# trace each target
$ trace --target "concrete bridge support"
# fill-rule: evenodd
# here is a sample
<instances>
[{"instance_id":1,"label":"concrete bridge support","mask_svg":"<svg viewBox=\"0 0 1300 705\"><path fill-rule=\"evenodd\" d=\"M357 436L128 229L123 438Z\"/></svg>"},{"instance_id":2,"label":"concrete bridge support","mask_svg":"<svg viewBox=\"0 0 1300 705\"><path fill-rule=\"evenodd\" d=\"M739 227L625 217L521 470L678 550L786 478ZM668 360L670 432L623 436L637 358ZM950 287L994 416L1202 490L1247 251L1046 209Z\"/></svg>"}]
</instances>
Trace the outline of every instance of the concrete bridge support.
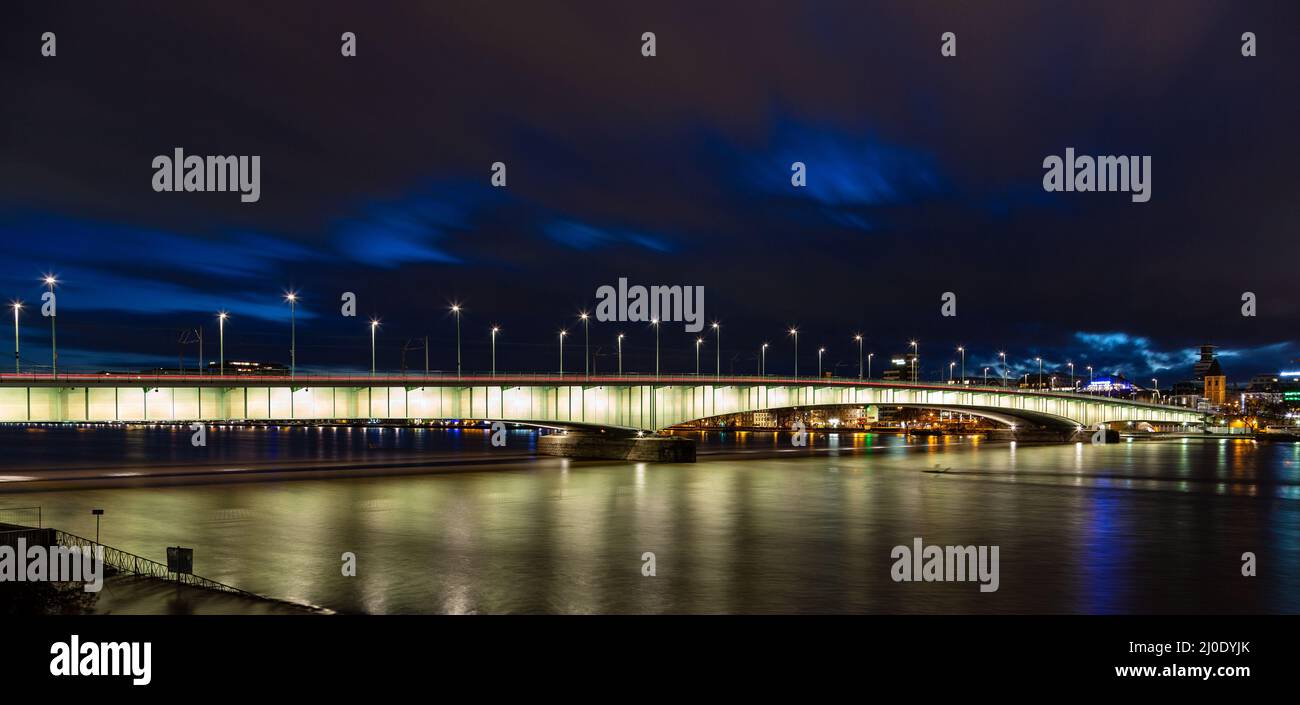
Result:
<instances>
[{"instance_id":1,"label":"concrete bridge support","mask_svg":"<svg viewBox=\"0 0 1300 705\"><path fill-rule=\"evenodd\" d=\"M598 459L658 462L693 463L696 459L696 442L692 439L670 436L619 436L595 432L571 431L564 433L548 434L538 439L537 447L539 454L584 459Z\"/></svg>"}]
</instances>

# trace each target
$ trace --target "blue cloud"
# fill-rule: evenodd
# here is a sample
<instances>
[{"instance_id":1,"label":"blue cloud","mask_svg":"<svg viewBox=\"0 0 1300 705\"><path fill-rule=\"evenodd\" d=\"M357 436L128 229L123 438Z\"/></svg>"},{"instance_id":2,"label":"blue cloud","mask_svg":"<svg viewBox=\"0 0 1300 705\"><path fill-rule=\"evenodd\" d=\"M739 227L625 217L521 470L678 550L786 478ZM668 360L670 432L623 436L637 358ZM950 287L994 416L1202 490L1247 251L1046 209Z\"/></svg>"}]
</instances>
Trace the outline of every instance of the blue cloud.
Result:
<instances>
[{"instance_id":1,"label":"blue cloud","mask_svg":"<svg viewBox=\"0 0 1300 705\"><path fill-rule=\"evenodd\" d=\"M587 250L620 244L630 244L659 252L669 252L673 248L662 239L646 234L619 228L598 228L588 224L566 219L551 221L543 226L543 232L554 241L576 249Z\"/></svg>"}]
</instances>

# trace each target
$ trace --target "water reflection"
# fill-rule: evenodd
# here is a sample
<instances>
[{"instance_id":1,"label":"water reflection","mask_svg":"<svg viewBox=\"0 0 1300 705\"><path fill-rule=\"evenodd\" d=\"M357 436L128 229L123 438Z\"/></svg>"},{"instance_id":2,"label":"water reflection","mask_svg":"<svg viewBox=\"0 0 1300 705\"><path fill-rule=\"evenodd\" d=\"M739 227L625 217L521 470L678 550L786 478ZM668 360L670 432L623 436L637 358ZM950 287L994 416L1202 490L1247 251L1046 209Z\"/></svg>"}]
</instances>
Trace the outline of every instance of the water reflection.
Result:
<instances>
[{"instance_id":1,"label":"water reflection","mask_svg":"<svg viewBox=\"0 0 1300 705\"><path fill-rule=\"evenodd\" d=\"M815 433L810 448L788 453L788 434L756 433L702 434L701 462L691 465L573 461L524 455L533 434L522 432L510 439L511 462L452 473L25 493L0 496L0 506L41 504L46 524L84 535L95 532L90 507L104 507L104 542L157 559L168 544L194 546L197 573L258 592L357 613L442 613L924 613L1297 612L1300 599L1288 586L1300 581L1300 446L1242 440L1038 446L974 443L968 439L844 434L837 440ZM220 447L187 461L234 467L272 457L285 461L379 460L400 456L440 462L495 457L481 431L294 429L223 430ZM38 443L26 431L0 430L6 476L40 464L174 462L186 459L172 430L42 432ZM973 583L894 583L889 577L890 549L918 537L930 544L1001 546L1000 590L981 594ZM1267 569L1254 579L1240 576L1241 553L1252 550ZM357 554L357 578L340 575L342 553ZM646 551L656 554L656 576L641 573Z\"/></svg>"}]
</instances>

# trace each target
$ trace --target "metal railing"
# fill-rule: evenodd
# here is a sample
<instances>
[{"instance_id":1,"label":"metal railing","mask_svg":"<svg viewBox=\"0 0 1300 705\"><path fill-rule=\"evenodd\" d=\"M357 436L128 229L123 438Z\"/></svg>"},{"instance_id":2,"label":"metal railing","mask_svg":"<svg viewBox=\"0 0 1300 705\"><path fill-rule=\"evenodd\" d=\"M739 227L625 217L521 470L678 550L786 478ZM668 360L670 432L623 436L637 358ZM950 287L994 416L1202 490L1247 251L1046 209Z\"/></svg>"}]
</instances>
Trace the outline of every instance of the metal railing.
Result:
<instances>
[{"instance_id":1,"label":"metal railing","mask_svg":"<svg viewBox=\"0 0 1300 705\"><path fill-rule=\"evenodd\" d=\"M206 589L231 593L249 597L261 598L257 595L213 580L192 574L174 573L164 564L72 534L59 530L52 530L58 545L68 547L78 547L83 551L97 547L102 547L104 551L104 563L118 571L123 573L172 581Z\"/></svg>"},{"instance_id":2,"label":"metal railing","mask_svg":"<svg viewBox=\"0 0 1300 705\"><path fill-rule=\"evenodd\" d=\"M42 520L42 511L40 506L35 506L31 507L12 507L0 508L0 526L7 525L25 526L30 526L30 518L34 515L36 522L36 527L40 529L43 525ZM15 516L20 512L27 512L27 521L9 519Z\"/></svg>"},{"instance_id":3,"label":"metal railing","mask_svg":"<svg viewBox=\"0 0 1300 705\"><path fill-rule=\"evenodd\" d=\"M96 547L102 547L104 565L120 573L170 581L201 588L257 598L261 596L196 575L170 572L164 564L60 530L49 528L34 528L7 524L3 527L16 527L7 529L0 528L0 545L17 549L20 539L28 546L40 545L48 547L57 546L69 548L75 547L84 553L93 552Z\"/></svg>"}]
</instances>

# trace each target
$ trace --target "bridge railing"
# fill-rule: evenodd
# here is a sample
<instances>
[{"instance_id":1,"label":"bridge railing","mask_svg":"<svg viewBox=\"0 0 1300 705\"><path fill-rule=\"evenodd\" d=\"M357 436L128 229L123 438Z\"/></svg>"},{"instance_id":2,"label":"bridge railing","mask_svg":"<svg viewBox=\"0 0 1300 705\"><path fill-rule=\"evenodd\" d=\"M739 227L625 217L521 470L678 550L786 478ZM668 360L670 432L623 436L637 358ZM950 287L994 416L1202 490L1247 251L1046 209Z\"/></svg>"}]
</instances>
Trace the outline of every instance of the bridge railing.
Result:
<instances>
[{"instance_id":1,"label":"bridge railing","mask_svg":"<svg viewBox=\"0 0 1300 705\"><path fill-rule=\"evenodd\" d=\"M619 374L587 374L583 372L510 372L459 374L446 371L408 371L399 373L361 374L338 373L268 374L229 374L225 375L181 373L62 372L56 377L43 373L0 373L0 385L19 385L26 383L47 386L64 384L94 386L166 386L177 383L197 384L201 386L291 386L335 385L360 386L377 385L413 386L423 383L445 386L449 384L481 385L517 383L538 384L742 384L851 386L880 387L942 391L978 392L1093 400L1109 400L1164 409L1189 410L1185 407L1162 404L1080 390L1046 389L1003 385L998 383L984 385L937 382L915 382L849 377L783 376L777 375L724 375L684 373L661 374L630 372Z\"/></svg>"}]
</instances>

